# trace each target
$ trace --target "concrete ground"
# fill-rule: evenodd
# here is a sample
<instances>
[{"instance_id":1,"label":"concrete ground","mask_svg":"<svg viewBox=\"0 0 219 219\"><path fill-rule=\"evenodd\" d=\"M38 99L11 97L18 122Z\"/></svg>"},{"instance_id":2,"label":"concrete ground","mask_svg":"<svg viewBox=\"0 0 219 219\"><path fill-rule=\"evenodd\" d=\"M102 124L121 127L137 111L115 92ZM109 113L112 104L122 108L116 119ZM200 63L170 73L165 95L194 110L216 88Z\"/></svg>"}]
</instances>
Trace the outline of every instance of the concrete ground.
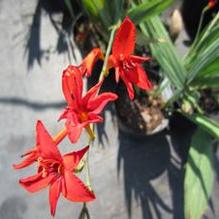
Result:
<instances>
[{"instance_id":1,"label":"concrete ground","mask_svg":"<svg viewBox=\"0 0 219 219\"><path fill-rule=\"evenodd\" d=\"M34 125L37 119L41 119L53 135L62 127L64 123L57 123L57 119L65 104L61 89L61 72L69 63L68 51L64 50L57 50L58 35L47 13L37 7L37 0L0 0L0 113L0 219L45 219L50 218L48 198L48 190L33 194L29 194L18 185L18 179L32 174L32 168L16 171L12 169L12 164L20 160L20 155L34 145L35 137ZM90 158L92 180L97 198L94 202L87 204L92 219L124 219L128 218L141 219L183 219L183 184L182 180L184 152L182 148L187 146L190 133L184 130L171 132L167 130L155 136L137 138L118 130L115 114L113 110L107 110L104 115L106 120L98 129L98 139L92 149ZM70 218L75 219L79 217L82 204L71 203L60 197L57 209L56 219L63 219ZM218 202L219 192L219 186L216 180L213 196L213 201L215 216L208 210L208 219L219 218ZM70 145L67 139L61 146L61 151L68 151L86 144L87 138L85 134L76 146ZM76 64L82 59L76 45L74 45L75 58L71 58L71 63ZM54 19L60 19L60 14L54 14ZM41 16L33 18L33 14ZM218 160L216 160L218 174Z\"/></svg>"}]
</instances>

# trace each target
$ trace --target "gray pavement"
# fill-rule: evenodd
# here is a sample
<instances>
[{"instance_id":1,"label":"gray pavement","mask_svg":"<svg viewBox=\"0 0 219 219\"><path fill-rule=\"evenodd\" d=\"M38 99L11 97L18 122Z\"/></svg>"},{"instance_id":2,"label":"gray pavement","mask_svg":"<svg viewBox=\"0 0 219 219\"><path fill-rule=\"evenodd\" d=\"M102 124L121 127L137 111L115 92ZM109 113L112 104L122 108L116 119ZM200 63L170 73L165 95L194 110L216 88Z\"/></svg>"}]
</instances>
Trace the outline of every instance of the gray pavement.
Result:
<instances>
[{"instance_id":1,"label":"gray pavement","mask_svg":"<svg viewBox=\"0 0 219 219\"><path fill-rule=\"evenodd\" d=\"M16 171L12 169L12 164L20 160L19 156L33 145L35 140L35 121L40 118L54 135L64 124L55 122L65 105L61 90L61 72L69 63L67 52L58 53L56 50L58 35L51 23L49 16L42 10L40 16L31 27L33 20L32 16L37 8L37 0L0 0L0 113L0 215L0 219L45 219L50 218L48 198L48 189L35 194L29 194L18 185L18 179L32 174L32 168ZM141 219L183 219L182 203L183 199L183 186L182 182L183 172L183 153L180 148L185 147L191 133L171 132L166 131L157 135L141 138L135 137L118 130L116 118L108 109L105 113L105 123L99 127L99 138L92 149L90 158L92 180L96 194L97 200L87 205L92 219L124 219L128 218ZM71 203L60 197L57 209L56 219L68 218L77 219L79 215L82 205L75 203ZM218 202L219 192L218 182L215 182L213 201L215 217L209 209L208 219L219 218ZM78 148L86 144L87 138L85 134L76 146L70 145L68 140L64 141L60 147L63 152ZM76 58L70 62L75 64L80 61L80 53L75 45L74 50ZM61 15L57 14L54 19L60 19Z\"/></svg>"}]
</instances>

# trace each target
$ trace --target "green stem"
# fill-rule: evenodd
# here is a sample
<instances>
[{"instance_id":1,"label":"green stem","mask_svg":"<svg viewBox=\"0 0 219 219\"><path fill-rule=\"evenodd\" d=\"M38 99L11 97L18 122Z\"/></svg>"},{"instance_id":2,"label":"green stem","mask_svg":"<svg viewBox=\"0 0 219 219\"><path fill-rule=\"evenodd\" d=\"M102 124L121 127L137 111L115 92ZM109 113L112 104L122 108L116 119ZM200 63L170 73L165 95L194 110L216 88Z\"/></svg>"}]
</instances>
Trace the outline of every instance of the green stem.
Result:
<instances>
[{"instance_id":1,"label":"green stem","mask_svg":"<svg viewBox=\"0 0 219 219\"><path fill-rule=\"evenodd\" d=\"M200 19L198 26L197 32L195 36L194 40L187 54L185 55L184 60L186 60L187 56L188 58L190 54L197 45L198 43L198 37L200 34L201 28L203 21L204 15L208 8L206 6L202 11ZM203 37L202 38L203 40Z\"/></svg>"},{"instance_id":2,"label":"green stem","mask_svg":"<svg viewBox=\"0 0 219 219\"><path fill-rule=\"evenodd\" d=\"M103 80L102 79L108 75L107 71L106 73L107 69L108 59L111 51L114 38L115 33L117 29L120 24L120 20L117 24L112 26L112 28L109 41L107 48L107 49L103 65L102 70L99 77L99 81Z\"/></svg>"},{"instance_id":3,"label":"green stem","mask_svg":"<svg viewBox=\"0 0 219 219\"><path fill-rule=\"evenodd\" d=\"M89 163L89 149L86 154L85 164L86 172L86 179L88 188L92 191L92 187L90 174Z\"/></svg>"},{"instance_id":4,"label":"green stem","mask_svg":"<svg viewBox=\"0 0 219 219\"><path fill-rule=\"evenodd\" d=\"M195 39L195 40L187 53L184 57L183 59L185 64L187 67L188 69L188 66L191 67L192 60L197 57L197 51L200 47L206 38L212 30L212 29L218 21L219 19L219 12L218 12L212 21L208 26L206 30L203 33L203 34L199 40L197 39Z\"/></svg>"},{"instance_id":5,"label":"green stem","mask_svg":"<svg viewBox=\"0 0 219 219\"><path fill-rule=\"evenodd\" d=\"M86 179L88 188L92 191L93 190L92 187L90 172L89 163L89 149L86 154L85 162L86 174ZM90 137L90 135L87 136L89 136L88 143L89 146L93 146L93 141L94 143L95 138ZM91 127L92 130L94 130L93 124Z\"/></svg>"},{"instance_id":6,"label":"green stem","mask_svg":"<svg viewBox=\"0 0 219 219\"><path fill-rule=\"evenodd\" d=\"M205 7L202 12L201 15L198 27L197 31L193 44L194 46L196 44L201 31L201 28L202 26L205 13L208 9L208 7Z\"/></svg>"},{"instance_id":7,"label":"green stem","mask_svg":"<svg viewBox=\"0 0 219 219\"><path fill-rule=\"evenodd\" d=\"M112 26L112 28L109 41L107 48L107 49L103 65L102 70L99 77L99 81L103 80L108 74L107 73L107 68L108 60L111 50L114 38L115 33L120 24L120 20L117 24ZM86 179L88 188L92 191L90 172L89 165L89 152L87 152L85 160L86 174ZM89 138L88 143L88 145L90 145L94 142L94 138ZM92 129L94 128L93 126Z\"/></svg>"}]
</instances>

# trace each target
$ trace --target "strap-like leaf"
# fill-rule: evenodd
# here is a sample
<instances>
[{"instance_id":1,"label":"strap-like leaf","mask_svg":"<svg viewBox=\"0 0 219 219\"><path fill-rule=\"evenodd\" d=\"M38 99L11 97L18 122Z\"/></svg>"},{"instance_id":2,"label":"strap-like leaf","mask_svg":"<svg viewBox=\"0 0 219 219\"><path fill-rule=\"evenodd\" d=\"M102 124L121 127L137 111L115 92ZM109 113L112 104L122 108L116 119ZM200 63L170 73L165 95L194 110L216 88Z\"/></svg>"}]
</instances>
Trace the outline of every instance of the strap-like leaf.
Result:
<instances>
[{"instance_id":1,"label":"strap-like leaf","mask_svg":"<svg viewBox=\"0 0 219 219\"><path fill-rule=\"evenodd\" d=\"M210 77L206 77L194 80L192 84L193 85L200 88L214 88L212 89L216 88L215 89L219 88L219 73L218 76Z\"/></svg>"},{"instance_id":2,"label":"strap-like leaf","mask_svg":"<svg viewBox=\"0 0 219 219\"><path fill-rule=\"evenodd\" d=\"M167 76L171 83L173 87L177 88L178 90L182 90L183 88L187 73L185 68L177 53L175 48L172 42L171 41L169 36L162 22L159 17L154 17L149 19L143 23L139 24L142 31L146 38L150 38L158 40L153 42L153 41L149 44L152 52L153 57L156 59L162 69L164 74Z\"/></svg>"},{"instance_id":3,"label":"strap-like leaf","mask_svg":"<svg viewBox=\"0 0 219 219\"><path fill-rule=\"evenodd\" d=\"M199 113L195 113L191 115L187 114L183 114L199 126L201 127L209 133L209 134L218 139L219 137L219 124L206 116Z\"/></svg>"},{"instance_id":4,"label":"strap-like leaf","mask_svg":"<svg viewBox=\"0 0 219 219\"><path fill-rule=\"evenodd\" d=\"M98 22L96 21L100 22L105 30L111 25L111 21L108 14L106 10L104 10L106 2L105 4L105 1L107 0L82 0L81 4L82 4L83 7L93 21Z\"/></svg>"},{"instance_id":5,"label":"strap-like leaf","mask_svg":"<svg viewBox=\"0 0 219 219\"><path fill-rule=\"evenodd\" d=\"M186 170L184 186L185 194L185 204L184 209L185 215L185 219L200 219L202 215L206 209L208 205L208 200L210 196L212 191L214 175L213 170L213 148L211 144L211 136L204 130L199 128L195 133L192 139L188 160L186 166Z\"/></svg>"},{"instance_id":6,"label":"strap-like leaf","mask_svg":"<svg viewBox=\"0 0 219 219\"><path fill-rule=\"evenodd\" d=\"M144 2L135 7L132 8L128 13L128 15L135 24L138 24L148 19L148 18L159 14L170 5L173 1L171 0L152 0L154 1L150 1Z\"/></svg>"},{"instance_id":7,"label":"strap-like leaf","mask_svg":"<svg viewBox=\"0 0 219 219\"><path fill-rule=\"evenodd\" d=\"M203 79L208 75L212 74L219 73L218 67L219 51L219 16L217 15L209 25L204 30L199 37L195 44L191 46L191 47L184 59L184 63L188 71L187 82L188 85L192 82L196 82L197 79Z\"/></svg>"}]
</instances>

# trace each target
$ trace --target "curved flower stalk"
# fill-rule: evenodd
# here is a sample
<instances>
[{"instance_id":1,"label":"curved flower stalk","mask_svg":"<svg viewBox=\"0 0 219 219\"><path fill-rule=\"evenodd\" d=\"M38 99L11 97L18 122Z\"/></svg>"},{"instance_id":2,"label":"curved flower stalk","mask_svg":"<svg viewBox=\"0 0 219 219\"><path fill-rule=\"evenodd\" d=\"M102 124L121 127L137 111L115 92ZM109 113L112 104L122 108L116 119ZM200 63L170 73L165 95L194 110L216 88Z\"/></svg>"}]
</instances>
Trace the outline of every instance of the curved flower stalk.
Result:
<instances>
[{"instance_id":1,"label":"curved flower stalk","mask_svg":"<svg viewBox=\"0 0 219 219\"><path fill-rule=\"evenodd\" d=\"M142 89L147 91L152 89L152 85L148 78L146 73L140 64L151 59L148 57L143 57L131 55L134 51L135 47L136 29L132 21L127 17L126 17L117 32L115 36L114 41L112 47L112 53L109 58L108 63L108 68L115 68L116 81L118 82L121 77L126 86L130 99L134 99L134 92L133 85L135 85Z\"/></svg>"},{"instance_id":2,"label":"curved flower stalk","mask_svg":"<svg viewBox=\"0 0 219 219\"><path fill-rule=\"evenodd\" d=\"M29 165L33 163L33 161L37 161L38 167L37 173L35 175L25 178L19 180L20 185L29 192L36 192L48 186L49 186L49 198L51 215L54 216L55 214L57 202L59 198L61 193L67 199L74 202L87 202L95 199L94 193L88 189L80 179L73 174L82 158L89 148L88 146L79 151L69 153L62 156L57 147L57 145L49 134L46 130L42 123L39 120L37 123L37 147L33 151L31 156L35 158L30 161L29 159ZM19 165L14 165L15 169L20 168L27 166L28 161L23 163L23 166Z\"/></svg>"},{"instance_id":3,"label":"curved flower stalk","mask_svg":"<svg viewBox=\"0 0 219 219\"><path fill-rule=\"evenodd\" d=\"M103 118L99 115L108 102L113 101L117 99L117 95L113 93L109 92L105 92L98 95L98 93L103 81L101 81L89 90L87 92L84 96L82 96L83 86L82 73L80 69L74 66L70 66L63 72L62 81L62 89L66 100L68 105L62 114L59 119L66 119L66 126L68 135L71 142L75 143L79 138L83 128L86 128L91 138L95 138L90 127L90 123L95 123L102 122Z\"/></svg>"},{"instance_id":4,"label":"curved flower stalk","mask_svg":"<svg viewBox=\"0 0 219 219\"><path fill-rule=\"evenodd\" d=\"M109 92L100 93L100 89L106 76L106 72L110 68L115 68L117 82L121 78L127 87L130 99L134 98L133 84L148 91L152 86L146 74L141 66L141 63L150 59L147 57L141 57L132 55L135 44L135 29L134 25L128 17L123 22L118 31L113 44L114 34L117 29L117 24L113 27L104 62L103 68L98 83L91 88L83 95L83 76L91 76L94 66L98 59L103 59L103 53L99 48L95 48L87 55L79 66L70 65L63 71L62 80L62 90L67 103L67 106L61 115L59 120L65 119L65 127L55 137L51 137L40 120L36 125L36 145L21 157L25 158L18 164L13 165L14 169L19 169L27 167L37 162L37 172L35 175L25 178L19 180L19 184L25 189L30 192L36 192L44 188L49 187L49 199L51 216L55 215L58 200L61 194L67 199L74 202L86 202L94 200L95 196L93 192L89 187L91 187L89 172L88 153L89 146L78 151L69 153L62 156L57 146L67 135L72 143L75 143L79 138L84 127L89 135L89 142L94 140L95 136L91 124L104 121L100 114L104 108L110 101L115 101L118 97L116 94ZM87 170L87 187L74 173L81 171L81 161L86 153L85 166ZM112 54L110 55L112 45Z\"/></svg>"}]
</instances>

